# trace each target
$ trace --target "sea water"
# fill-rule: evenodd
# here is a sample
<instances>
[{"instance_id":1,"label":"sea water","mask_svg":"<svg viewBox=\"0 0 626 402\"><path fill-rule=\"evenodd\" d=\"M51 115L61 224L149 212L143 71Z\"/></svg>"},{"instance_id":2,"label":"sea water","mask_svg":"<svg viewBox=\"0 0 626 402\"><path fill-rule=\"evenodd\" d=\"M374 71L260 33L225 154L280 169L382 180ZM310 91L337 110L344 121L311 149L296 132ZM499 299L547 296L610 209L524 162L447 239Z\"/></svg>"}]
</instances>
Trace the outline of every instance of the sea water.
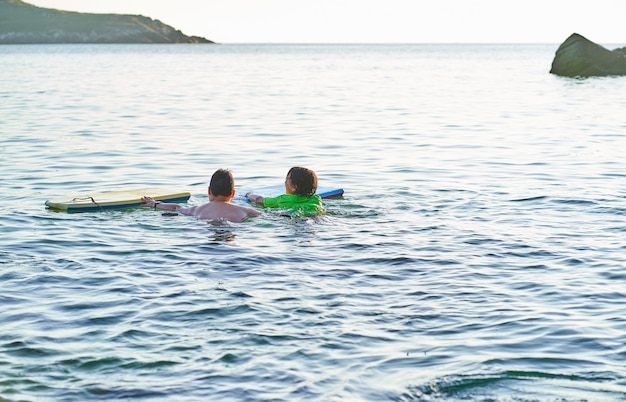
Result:
<instances>
[{"instance_id":1,"label":"sea water","mask_svg":"<svg viewBox=\"0 0 626 402\"><path fill-rule=\"evenodd\" d=\"M0 400L49 401L121 400L224 401L533 401L626 400L626 77L571 79L548 74L557 44L549 45L40 45L0 46ZM219 167L233 170L238 193L282 183L289 168L298 164L316 170L320 186L344 188L344 198L325 202L327 214L319 220L293 220L270 212L244 223L216 226L184 216L167 216L148 208L69 214L45 209L44 201L66 195L154 186L191 191L190 205L206 202L209 177Z\"/></svg>"}]
</instances>

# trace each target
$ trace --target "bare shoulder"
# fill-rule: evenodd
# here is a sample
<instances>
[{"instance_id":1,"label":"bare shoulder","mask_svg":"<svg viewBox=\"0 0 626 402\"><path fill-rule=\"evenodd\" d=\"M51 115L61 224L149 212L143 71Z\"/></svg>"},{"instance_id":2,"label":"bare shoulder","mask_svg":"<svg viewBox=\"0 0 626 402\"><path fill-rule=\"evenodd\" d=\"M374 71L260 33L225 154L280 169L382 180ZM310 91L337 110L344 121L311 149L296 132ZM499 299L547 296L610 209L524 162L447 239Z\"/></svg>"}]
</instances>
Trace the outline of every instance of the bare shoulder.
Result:
<instances>
[{"instance_id":1,"label":"bare shoulder","mask_svg":"<svg viewBox=\"0 0 626 402\"><path fill-rule=\"evenodd\" d=\"M256 210L249 210L248 212L248 216L253 217L255 217L261 215L261 212Z\"/></svg>"},{"instance_id":2,"label":"bare shoulder","mask_svg":"<svg viewBox=\"0 0 626 402\"><path fill-rule=\"evenodd\" d=\"M261 213L257 210L253 208L239 205L231 204L227 204L230 206L235 210L240 212L239 213L245 214L243 218L248 217L252 217L259 216Z\"/></svg>"},{"instance_id":3,"label":"bare shoulder","mask_svg":"<svg viewBox=\"0 0 626 402\"><path fill-rule=\"evenodd\" d=\"M247 212L248 216L257 216L261 215L261 212L259 210L249 207L242 207L244 206L240 207Z\"/></svg>"}]
</instances>

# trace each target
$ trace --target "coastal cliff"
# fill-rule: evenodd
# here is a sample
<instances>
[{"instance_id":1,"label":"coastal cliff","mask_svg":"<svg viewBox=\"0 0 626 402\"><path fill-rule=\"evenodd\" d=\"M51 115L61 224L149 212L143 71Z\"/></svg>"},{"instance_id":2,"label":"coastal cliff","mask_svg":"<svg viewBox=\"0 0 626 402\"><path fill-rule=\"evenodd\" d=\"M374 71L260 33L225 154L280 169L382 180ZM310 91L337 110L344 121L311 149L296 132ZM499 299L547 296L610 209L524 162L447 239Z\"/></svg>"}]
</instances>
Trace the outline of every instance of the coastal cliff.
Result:
<instances>
[{"instance_id":1,"label":"coastal cliff","mask_svg":"<svg viewBox=\"0 0 626 402\"><path fill-rule=\"evenodd\" d=\"M108 14L95 14L64 11L39 7L17 0L0 0L0 44L33 44L56 43L215 43L202 37L188 36L176 29L159 21L140 15Z\"/></svg>"}]
</instances>

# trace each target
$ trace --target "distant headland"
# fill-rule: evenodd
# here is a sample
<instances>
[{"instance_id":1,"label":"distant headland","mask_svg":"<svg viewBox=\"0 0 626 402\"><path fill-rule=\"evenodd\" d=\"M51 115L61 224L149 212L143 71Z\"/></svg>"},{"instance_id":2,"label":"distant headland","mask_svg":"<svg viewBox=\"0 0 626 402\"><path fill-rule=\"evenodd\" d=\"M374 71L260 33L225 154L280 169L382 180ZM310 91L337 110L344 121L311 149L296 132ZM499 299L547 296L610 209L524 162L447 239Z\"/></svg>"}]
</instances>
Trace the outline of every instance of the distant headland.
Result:
<instances>
[{"instance_id":1,"label":"distant headland","mask_svg":"<svg viewBox=\"0 0 626 402\"><path fill-rule=\"evenodd\" d=\"M19 0L0 0L0 44L40 44L63 43L208 43L215 43L203 37L185 35L180 31L159 21L140 15L80 13L38 7Z\"/></svg>"}]
</instances>

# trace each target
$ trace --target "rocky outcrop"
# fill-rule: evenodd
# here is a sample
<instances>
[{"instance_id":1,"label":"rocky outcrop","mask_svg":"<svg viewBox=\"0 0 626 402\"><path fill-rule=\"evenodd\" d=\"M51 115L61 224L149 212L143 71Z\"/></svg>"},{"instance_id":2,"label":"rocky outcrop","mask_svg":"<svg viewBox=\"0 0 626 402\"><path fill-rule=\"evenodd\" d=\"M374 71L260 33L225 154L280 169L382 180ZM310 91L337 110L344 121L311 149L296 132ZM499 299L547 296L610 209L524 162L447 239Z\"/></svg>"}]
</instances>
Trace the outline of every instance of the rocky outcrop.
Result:
<instances>
[{"instance_id":1,"label":"rocky outcrop","mask_svg":"<svg viewBox=\"0 0 626 402\"><path fill-rule=\"evenodd\" d=\"M578 34L574 33L557 49L551 68L550 73L557 75L571 77L607 76L608 75L626 75L626 48L621 48L611 51L593 42Z\"/></svg>"},{"instance_id":2,"label":"rocky outcrop","mask_svg":"<svg viewBox=\"0 0 626 402\"><path fill-rule=\"evenodd\" d=\"M0 44L30 44L53 43L214 43L204 38L195 36L188 36L176 29L159 21L139 15L105 14L94 14L63 11L37 7L18 0L0 0Z\"/></svg>"}]
</instances>

